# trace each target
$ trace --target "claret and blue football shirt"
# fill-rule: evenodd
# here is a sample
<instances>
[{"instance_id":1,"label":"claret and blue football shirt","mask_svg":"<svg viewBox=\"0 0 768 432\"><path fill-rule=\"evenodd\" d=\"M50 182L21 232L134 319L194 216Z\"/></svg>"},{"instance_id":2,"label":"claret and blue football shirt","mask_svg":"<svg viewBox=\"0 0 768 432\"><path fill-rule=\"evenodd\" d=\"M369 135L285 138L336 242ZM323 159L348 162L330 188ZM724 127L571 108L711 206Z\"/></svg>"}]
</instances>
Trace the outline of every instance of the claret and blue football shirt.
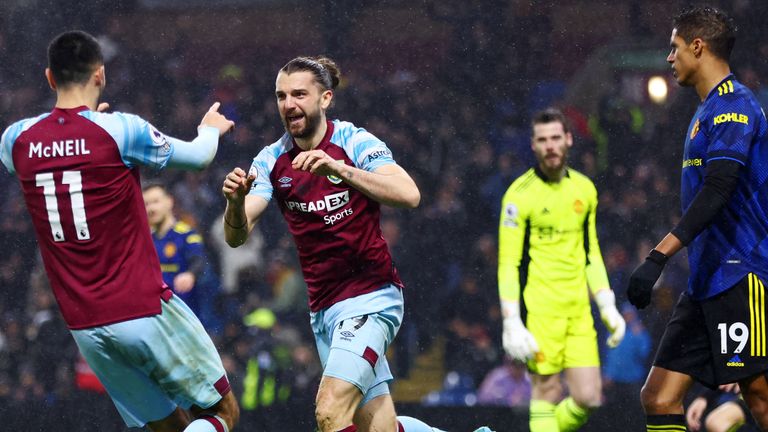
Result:
<instances>
[{"instance_id":1,"label":"claret and blue football shirt","mask_svg":"<svg viewBox=\"0 0 768 432\"><path fill-rule=\"evenodd\" d=\"M322 177L292 168L291 162L302 151L286 133L280 140L264 148L254 159L251 169L258 172L250 193L266 200L275 199L285 218L296 245L308 290L310 309L315 312L345 299L371 292L389 284L402 285L380 228L380 204L335 176ZM373 171L382 165L395 163L389 148L372 134L347 122L335 120L327 122L327 132L316 148L338 161L368 171Z\"/></svg>"}]
</instances>

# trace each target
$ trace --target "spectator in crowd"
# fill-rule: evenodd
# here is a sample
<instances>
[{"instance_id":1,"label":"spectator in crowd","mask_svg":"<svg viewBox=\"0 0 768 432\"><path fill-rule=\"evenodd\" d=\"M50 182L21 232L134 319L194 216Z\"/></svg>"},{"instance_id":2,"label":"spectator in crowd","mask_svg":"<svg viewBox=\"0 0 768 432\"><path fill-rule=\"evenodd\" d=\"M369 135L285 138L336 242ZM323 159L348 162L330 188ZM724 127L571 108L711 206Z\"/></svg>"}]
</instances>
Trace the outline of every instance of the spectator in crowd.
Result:
<instances>
[{"instance_id":1,"label":"spectator in crowd","mask_svg":"<svg viewBox=\"0 0 768 432\"><path fill-rule=\"evenodd\" d=\"M491 405L512 407L519 406L528 406L531 396L531 387L530 378L524 365L519 362L512 361L512 359L506 356L503 363L489 372L480 385L477 392L477 400L479 405Z\"/></svg>"}]
</instances>

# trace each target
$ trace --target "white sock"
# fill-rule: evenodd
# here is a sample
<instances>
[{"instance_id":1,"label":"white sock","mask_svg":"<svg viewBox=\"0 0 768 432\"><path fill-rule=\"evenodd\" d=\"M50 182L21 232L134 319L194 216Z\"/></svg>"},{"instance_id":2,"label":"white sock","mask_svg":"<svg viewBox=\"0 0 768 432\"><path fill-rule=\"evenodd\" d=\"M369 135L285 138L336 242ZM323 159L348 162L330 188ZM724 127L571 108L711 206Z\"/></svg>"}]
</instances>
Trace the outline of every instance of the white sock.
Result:
<instances>
[{"instance_id":1,"label":"white sock","mask_svg":"<svg viewBox=\"0 0 768 432\"><path fill-rule=\"evenodd\" d=\"M406 416L397 416L397 419L400 425L405 432L444 432L439 429L431 427L425 423L415 418L410 417Z\"/></svg>"},{"instance_id":2,"label":"white sock","mask_svg":"<svg viewBox=\"0 0 768 432\"><path fill-rule=\"evenodd\" d=\"M212 415L203 415L188 425L183 432L229 432L226 422L218 416Z\"/></svg>"}]
</instances>

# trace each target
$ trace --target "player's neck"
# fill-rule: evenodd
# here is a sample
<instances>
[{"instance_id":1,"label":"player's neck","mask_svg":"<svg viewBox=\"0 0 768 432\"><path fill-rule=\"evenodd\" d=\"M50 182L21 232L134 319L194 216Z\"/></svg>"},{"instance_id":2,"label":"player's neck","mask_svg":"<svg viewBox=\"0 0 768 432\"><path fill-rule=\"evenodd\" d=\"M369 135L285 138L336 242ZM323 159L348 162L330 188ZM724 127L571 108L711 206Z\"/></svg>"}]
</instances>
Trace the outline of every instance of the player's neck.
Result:
<instances>
[{"instance_id":1,"label":"player's neck","mask_svg":"<svg viewBox=\"0 0 768 432\"><path fill-rule=\"evenodd\" d=\"M169 217L162 220L164 221L155 227L155 232L158 237L162 237L172 229L176 223L175 217Z\"/></svg>"},{"instance_id":2,"label":"player's neck","mask_svg":"<svg viewBox=\"0 0 768 432\"><path fill-rule=\"evenodd\" d=\"M55 107L58 108L65 109L76 108L82 106L86 106L91 110L95 111L98 103L99 93L97 90L93 91L87 88L79 87L72 87L72 88L57 91L57 99Z\"/></svg>"},{"instance_id":3,"label":"player's neck","mask_svg":"<svg viewBox=\"0 0 768 432\"><path fill-rule=\"evenodd\" d=\"M322 120L315 131L311 137L305 138L294 138L294 140L299 147L304 151L311 150L317 147L322 141L327 131L327 122L323 116Z\"/></svg>"},{"instance_id":4,"label":"player's neck","mask_svg":"<svg viewBox=\"0 0 768 432\"><path fill-rule=\"evenodd\" d=\"M700 69L701 73L701 78L695 83L695 90L702 101L706 99L710 92L726 77L731 73L728 63L721 61L717 61L705 66Z\"/></svg>"},{"instance_id":5,"label":"player's neck","mask_svg":"<svg viewBox=\"0 0 768 432\"><path fill-rule=\"evenodd\" d=\"M540 164L539 167L540 170L549 182L557 183L561 181L565 175L567 167L564 163L562 167L555 169L549 169L544 166Z\"/></svg>"}]
</instances>

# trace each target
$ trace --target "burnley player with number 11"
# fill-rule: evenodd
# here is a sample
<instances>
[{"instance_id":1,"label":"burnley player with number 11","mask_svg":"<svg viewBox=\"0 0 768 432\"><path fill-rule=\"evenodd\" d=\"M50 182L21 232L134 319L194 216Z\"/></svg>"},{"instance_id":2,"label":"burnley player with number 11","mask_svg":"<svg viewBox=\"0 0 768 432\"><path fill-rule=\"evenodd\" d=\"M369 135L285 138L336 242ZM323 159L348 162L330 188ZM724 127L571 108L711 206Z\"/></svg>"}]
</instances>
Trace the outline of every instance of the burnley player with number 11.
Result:
<instances>
[{"instance_id":1,"label":"burnley player with number 11","mask_svg":"<svg viewBox=\"0 0 768 432\"><path fill-rule=\"evenodd\" d=\"M240 412L215 346L192 311L163 283L158 257L152 240L143 201L139 167L201 169L210 164L217 150L219 137L232 128L233 123L217 112L218 102L205 114L191 143L167 136L139 117L123 113L104 113L96 107L106 82L102 52L96 39L84 32L70 31L57 36L49 45L46 78L58 96L52 112L16 122L6 130L0 143L0 158L7 169L18 178L34 226L45 269L62 314L82 354L108 392L128 427L145 427L154 432L220 432L232 429Z\"/></svg>"}]
</instances>

